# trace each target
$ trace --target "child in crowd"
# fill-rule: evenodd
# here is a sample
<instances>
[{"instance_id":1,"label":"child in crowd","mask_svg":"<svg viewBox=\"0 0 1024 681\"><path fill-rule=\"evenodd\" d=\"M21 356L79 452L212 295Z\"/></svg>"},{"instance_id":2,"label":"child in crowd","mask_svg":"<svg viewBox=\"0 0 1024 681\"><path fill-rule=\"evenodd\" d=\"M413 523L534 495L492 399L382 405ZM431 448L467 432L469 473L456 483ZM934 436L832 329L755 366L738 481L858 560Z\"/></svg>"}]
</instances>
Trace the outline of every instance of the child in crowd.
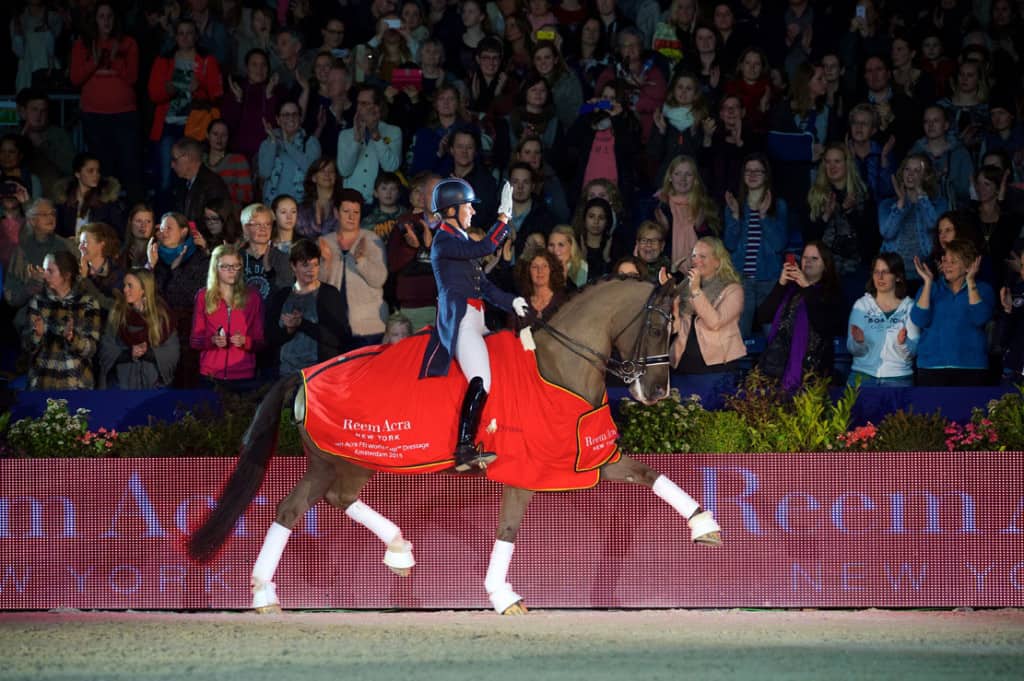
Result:
<instances>
[{"instance_id":1,"label":"child in crowd","mask_svg":"<svg viewBox=\"0 0 1024 681\"><path fill-rule=\"evenodd\" d=\"M373 194L375 201L374 208L362 219L361 228L372 230L386 243L395 227L399 216L405 211L401 201L402 182L395 173L383 171L378 174L375 181Z\"/></svg>"}]
</instances>

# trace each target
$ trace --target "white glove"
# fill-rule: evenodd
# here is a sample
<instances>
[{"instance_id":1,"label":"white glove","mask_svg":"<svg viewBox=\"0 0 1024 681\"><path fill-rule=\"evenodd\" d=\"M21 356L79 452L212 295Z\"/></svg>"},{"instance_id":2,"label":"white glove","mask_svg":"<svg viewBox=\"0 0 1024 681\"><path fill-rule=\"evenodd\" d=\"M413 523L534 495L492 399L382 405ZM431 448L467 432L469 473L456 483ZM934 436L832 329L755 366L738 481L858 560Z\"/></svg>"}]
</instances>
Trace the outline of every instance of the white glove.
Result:
<instances>
[{"instance_id":1,"label":"white glove","mask_svg":"<svg viewBox=\"0 0 1024 681\"><path fill-rule=\"evenodd\" d=\"M512 214L513 203L512 198L512 188L509 182L507 181L503 184L498 212L499 215L504 215L510 218Z\"/></svg>"},{"instance_id":2,"label":"white glove","mask_svg":"<svg viewBox=\"0 0 1024 681\"><path fill-rule=\"evenodd\" d=\"M512 307L518 317L526 317L529 307L527 301L522 297L515 297L512 302Z\"/></svg>"}]
</instances>

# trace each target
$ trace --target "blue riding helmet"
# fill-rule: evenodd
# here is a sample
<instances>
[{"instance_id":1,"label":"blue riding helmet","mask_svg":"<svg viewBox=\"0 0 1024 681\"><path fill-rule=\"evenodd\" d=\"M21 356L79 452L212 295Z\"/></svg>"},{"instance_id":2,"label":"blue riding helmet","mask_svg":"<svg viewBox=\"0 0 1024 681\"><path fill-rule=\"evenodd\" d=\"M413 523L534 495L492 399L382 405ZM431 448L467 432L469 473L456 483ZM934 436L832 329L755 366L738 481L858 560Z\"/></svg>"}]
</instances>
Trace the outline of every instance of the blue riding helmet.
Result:
<instances>
[{"instance_id":1,"label":"blue riding helmet","mask_svg":"<svg viewBox=\"0 0 1024 681\"><path fill-rule=\"evenodd\" d=\"M458 206L465 203L479 204L480 200L476 196L472 186L464 180L459 178L447 178L440 181L433 189L431 200L431 211L435 213L443 213L450 207Z\"/></svg>"}]
</instances>

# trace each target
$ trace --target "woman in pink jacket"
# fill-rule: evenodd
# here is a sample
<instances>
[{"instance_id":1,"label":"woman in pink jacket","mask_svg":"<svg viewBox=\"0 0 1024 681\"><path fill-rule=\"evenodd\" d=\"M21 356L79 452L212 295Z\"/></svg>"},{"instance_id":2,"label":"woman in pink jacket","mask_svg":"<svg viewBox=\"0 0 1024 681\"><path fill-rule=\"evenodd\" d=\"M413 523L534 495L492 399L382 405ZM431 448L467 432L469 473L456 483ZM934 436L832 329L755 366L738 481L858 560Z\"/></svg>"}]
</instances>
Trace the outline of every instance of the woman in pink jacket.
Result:
<instances>
[{"instance_id":1,"label":"woman in pink jacket","mask_svg":"<svg viewBox=\"0 0 1024 681\"><path fill-rule=\"evenodd\" d=\"M223 244L214 249L210 262L206 286L196 294L190 345L200 353L200 373L207 383L220 385L236 391L243 391L255 387L256 353L264 344L263 307L259 294L245 285L240 254L235 246Z\"/></svg>"},{"instance_id":2,"label":"woman in pink jacket","mask_svg":"<svg viewBox=\"0 0 1024 681\"><path fill-rule=\"evenodd\" d=\"M743 308L743 289L728 252L721 240L714 237L701 237L694 246L688 278L688 285L678 300L678 310L674 311L674 330L677 334L670 349L672 366L680 372L687 374L715 374L727 381L735 377L740 359L746 355L746 348L740 332L739 321Z\"/></svg>"}]
</instances>

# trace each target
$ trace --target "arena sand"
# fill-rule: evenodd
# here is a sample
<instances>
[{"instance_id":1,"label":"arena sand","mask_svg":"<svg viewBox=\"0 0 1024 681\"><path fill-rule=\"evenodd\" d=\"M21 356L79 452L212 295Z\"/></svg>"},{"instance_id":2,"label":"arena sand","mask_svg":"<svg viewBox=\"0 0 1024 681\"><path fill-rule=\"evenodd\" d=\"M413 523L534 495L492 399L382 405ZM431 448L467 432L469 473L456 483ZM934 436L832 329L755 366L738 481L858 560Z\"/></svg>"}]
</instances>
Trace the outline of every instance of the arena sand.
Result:
<instances>
[{"instance_id":1,"label":"arena sand","mask_svg":"<svg viewBox=\"0 0 1024 681\"><path fill-rule=\"evenodd\" d=\"M533 611L525 617L502 617L486 612L291 612L270 616L239 613L82 612L0 613L0 680L122 681L181 680L296 681L387 679L418 681L646 680L891 679L1024 679L1024 611L774 611L714 610L580 611Z\"/></svg>"}]
</instances>

